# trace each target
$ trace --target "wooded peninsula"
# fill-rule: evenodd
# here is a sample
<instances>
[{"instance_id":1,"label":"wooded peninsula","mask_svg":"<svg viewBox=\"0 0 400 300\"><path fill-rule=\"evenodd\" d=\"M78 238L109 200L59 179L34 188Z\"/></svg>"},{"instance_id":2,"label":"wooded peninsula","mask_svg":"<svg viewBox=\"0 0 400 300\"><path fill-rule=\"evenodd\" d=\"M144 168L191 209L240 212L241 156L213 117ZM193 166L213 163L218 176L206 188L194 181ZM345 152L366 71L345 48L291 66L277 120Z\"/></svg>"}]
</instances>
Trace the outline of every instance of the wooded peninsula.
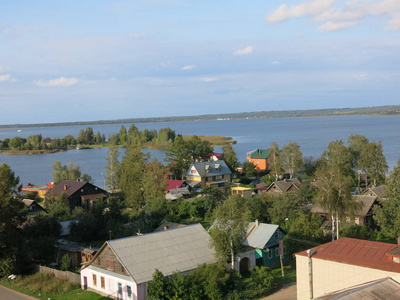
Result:
<instances>
[{"instance_id":1,"label":"wooded peninsula","mask_svg":"<svg viewBox=\"0 0 400 300\"><path fill-rule=\"evenodd\" d=\"M77 126L82 126L119 124L142 123L173 122L198 121L223 120L240 119L252 119L275 118L298 117L336 116L351 116L358 115L381 116L387 116L400 115L400 105L392 105L388 106L365 107L357 108L334 108L322 109L300 110L274 111L243 112L237 113L213 114L191 116L176 116L162 117L140 118L134 118L111 120L85 121L52 123L22 124L7 124L0 125L0 128L11 128L46 127Z\"/></svg>"}]
</instances>

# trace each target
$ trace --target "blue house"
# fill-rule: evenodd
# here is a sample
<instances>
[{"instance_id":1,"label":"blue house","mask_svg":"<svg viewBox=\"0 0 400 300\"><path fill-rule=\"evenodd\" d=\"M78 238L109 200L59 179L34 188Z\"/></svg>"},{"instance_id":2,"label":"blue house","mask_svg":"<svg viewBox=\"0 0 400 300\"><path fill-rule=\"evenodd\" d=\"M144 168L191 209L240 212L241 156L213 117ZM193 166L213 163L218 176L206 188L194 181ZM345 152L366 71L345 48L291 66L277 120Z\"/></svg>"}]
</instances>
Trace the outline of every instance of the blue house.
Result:
<instances>
[{"instance_id":1,"label":"blue house","mask_svg":"<svg viewBox=\"0 0 400 300\"><path fill-rule=\"evenodd\" d=\"M275 267L280 266L280 249L279 244L281 243L283 249L283 239L286 233L279 225L260 223L257 221L249 224L249 228L243 245L253 247L255 250L256 265L261 266L271 267Z\"/></svg>"}]
</instances>

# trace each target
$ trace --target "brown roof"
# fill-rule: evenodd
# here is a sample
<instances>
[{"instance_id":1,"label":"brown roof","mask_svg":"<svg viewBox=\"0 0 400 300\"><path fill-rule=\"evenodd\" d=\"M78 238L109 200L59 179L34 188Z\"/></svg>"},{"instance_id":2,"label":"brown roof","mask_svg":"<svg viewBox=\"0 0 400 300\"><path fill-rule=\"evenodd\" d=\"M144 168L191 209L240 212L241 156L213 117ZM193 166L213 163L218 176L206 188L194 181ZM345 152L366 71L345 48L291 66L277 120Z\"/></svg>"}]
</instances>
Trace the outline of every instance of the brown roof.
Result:
<instances>
[{"instance_id":1,"label":"brown roof","mask_svg":"<svg viewBox=\"0 0 400 300\"><path fill-rule=\"evenodd\" d=\"M354 215L359 216L367 216L371 209L377 199L377 197L376 196L362 195L354 195L353 198L356 202L358 202L362 203L362 207L356 211L355 210ZM313 205L312 210L311 208L311 213L330 213L318 205Z\"/></svg>"},{"instance_id":2,"label":"brown roof","mask_svg":"<svg viewBox=\"0 0 400 300\"><path fill-rule=\"evenodd\" d=\"M51 190L45 195L53 196L57 196L61 194L61 193L65 193L68 197L70 196L83 187L83 186L88 183L84 181L76 181L64 180L59 183Z\"/></svg>"},{"instance_id":3,"label":"brown roof","mask_svg":"<svg viewBox=\"0 0 400 300\"><path fill-rule=\"evenodd\" d=\"M398 245L386 243L348 238L343 238L315 247L311 249L311 257L314 258L350 264L365 267L393 272L400 272L400 263L396 263L390 260L386 254L391 251L399 247ZM307 256L306 250L295 254L301 256Z\"/></svg>"},{"instance_id":4,"label":"brown roof","mask_svg":"<svg viewBox=\"0 0 400 300\"><path fill-rule=\"evenodd\" d=\"M372 187L374 188L369 188L366 190L365 190L363 194L366 195L373 195L377 196L377 197L382 199L386 198L386 196L385 192L386 186L382 185L384 186Z\"/></svg>"}]
</instances>

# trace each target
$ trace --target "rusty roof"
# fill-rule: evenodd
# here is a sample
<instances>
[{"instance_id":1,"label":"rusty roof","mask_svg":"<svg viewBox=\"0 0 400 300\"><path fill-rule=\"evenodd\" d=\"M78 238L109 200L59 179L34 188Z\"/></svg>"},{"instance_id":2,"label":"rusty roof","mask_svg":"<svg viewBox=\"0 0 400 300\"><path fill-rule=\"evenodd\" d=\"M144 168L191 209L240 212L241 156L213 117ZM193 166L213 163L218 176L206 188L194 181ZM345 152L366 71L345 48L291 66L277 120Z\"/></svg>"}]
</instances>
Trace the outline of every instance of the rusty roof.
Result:
<instances>
[{"instance_id":1,"label":"rusty roof","mask_svg":"<svg viewBox=\"0 0 400 300\"><path fill-rule=\"evenodd\" d=\"M400 264L389 260L389 257L385 254L399 247L399 245L380 242L363 240L351 238L342 238L313 248L311 248L311 257L319 259L333 261L365 267L393 272L400 272ZM307 256L306 250L295 254L301 256Z\"/></svg>"}]
</instances>

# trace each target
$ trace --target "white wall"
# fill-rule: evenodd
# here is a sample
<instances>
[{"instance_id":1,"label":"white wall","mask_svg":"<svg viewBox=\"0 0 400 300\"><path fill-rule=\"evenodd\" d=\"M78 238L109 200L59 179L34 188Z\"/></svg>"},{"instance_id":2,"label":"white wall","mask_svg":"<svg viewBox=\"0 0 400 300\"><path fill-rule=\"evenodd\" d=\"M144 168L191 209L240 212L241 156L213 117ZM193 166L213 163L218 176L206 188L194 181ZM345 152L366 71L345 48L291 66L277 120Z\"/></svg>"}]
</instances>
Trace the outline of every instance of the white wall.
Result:
<instances>
[{"instance_id":1,"label":"white wall","mask_svg":"<svg viewBox=\"0 0 400 300\"><path fill-rule=\"evenodd\" d=\"M360 284L371 281L387 277L392 277L395 281L400 281L400 274L393 272L379 270L331 261L314 258L312 258L313 288L313 297L315 298L323 295L329 293ZM308 257L304 256L296 255L297 296L297 300L310 299Z\"/></svg>"},{"instance_id":2,"label":"white wall","mask_svg":"<svg viewBox=\"0 0 400 300\"><path fill-rule=\"evenodd\" d=\"M135 282L130 278L125 275L126 279L119 278L115 278L107 274L101 272L101 269L97 268L96 269L92 269L89 267L81 270L81 285L84 289L84 277L87 277L87 286L88 290L91 290L103 295L107 295L117 299L118 293L118 283L122 283L122 296L118 299L141 300L145 298L140 299L138 296L137 286ZM101 288L101 277L104 277L105 281L105 289ZM131 297L128 297L127 290L127 286L131 287L132 294ZM93 278L93 274L96 274L98 284L94 285Z\"/></svg>"}]
</instances>

